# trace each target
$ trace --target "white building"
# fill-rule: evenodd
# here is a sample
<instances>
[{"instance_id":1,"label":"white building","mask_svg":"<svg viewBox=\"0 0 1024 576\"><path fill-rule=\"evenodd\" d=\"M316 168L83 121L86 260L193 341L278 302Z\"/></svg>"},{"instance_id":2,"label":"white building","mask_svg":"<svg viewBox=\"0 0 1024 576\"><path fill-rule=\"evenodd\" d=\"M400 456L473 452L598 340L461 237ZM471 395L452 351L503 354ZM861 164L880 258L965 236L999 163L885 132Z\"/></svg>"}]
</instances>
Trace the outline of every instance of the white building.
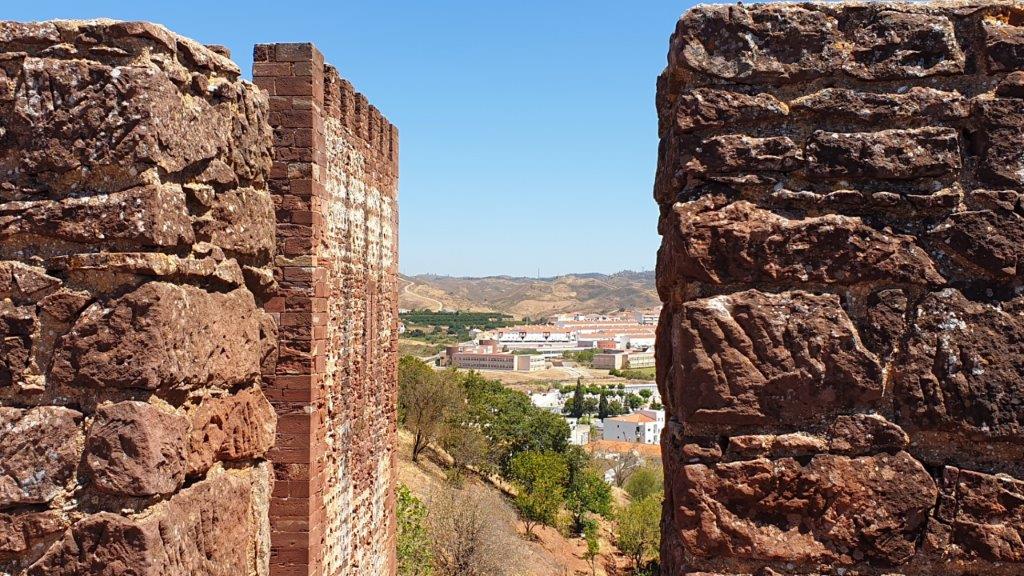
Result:
<instances>
[{"instance_id":1,"label":"white building","mask_svg":"<svg viewBox=\"0 0 1024 576\"><path fill-rule=\"evenodd\" d=\"M653 309L649 310L639 310L635 312L635 319L638 324L653 325L657 325L659 321L661 310L659 309Z\"/></svg>"},{"instance_id":2,"label":"white building","mask_svg":"<svg viewBox=\"0 0 1024 576\"><path fill-rule=\"evenodd\" d=\"M559 414L563 406L562 395L557 389L544 392L531 393L530 398L534 406L544 410Z\"/></svg>"},{"instance_id":3,"label":"white building","mask_svg":"<svg viewBox=\"0 0 1024 576\"><path fill-rule=\"evenodd\" d=\"M648 444L655 444L659 442L662 431L665 425L665 413L661 410L640 410L628 415L605 418L602 438L605 440L630 442Z\"/></svg>"},{"instance_id":4,"label":"white building","mask_svg":"<svg viewBox=\"0 0 1024 576\"><path fill-rule=\"evenodd\" d=\"M593 367L598 369L617 370L625 369L629 368L633 369L655 367L655 357L653 351L632 351L630 352L619 352L595 354L593 360Z\"/></svg>"},{"instance_id":5,"label":"white building","mask_svg":"<svg viewBox=\"0 0 1024 576\"><path fill-rule=\"evenodd\" d=\"M577 424L570 428L570 435L569 442L574 445L581 446L585 446L590 443L590 426L585 424Z\"/></svg>"},{"instance_id":6,"label":"white building","mask_svg":"<svg viewBox=\"0 0 1024 576\"><path fill-rule=\"evenodd\" d=\"M576 333L568 329L552 325L537 325L533 326L522 326L507 328L496 329L496 339L504 348L510 351L526 349L534 349L544 353L557 353L575 349L577 345Z\"/></svg>"},{"instance_id":7,"label":"white building","mask_svg":"<svg viewBox=\"0 0 1024 576\"><path fill-rule=\"evenodd\" d=\"M546 369L546 361L542 356L534 355L522 355L503 353L456 352L450 355L451 365L465 369L531 372Z\"/></svg>"}]
</instances>

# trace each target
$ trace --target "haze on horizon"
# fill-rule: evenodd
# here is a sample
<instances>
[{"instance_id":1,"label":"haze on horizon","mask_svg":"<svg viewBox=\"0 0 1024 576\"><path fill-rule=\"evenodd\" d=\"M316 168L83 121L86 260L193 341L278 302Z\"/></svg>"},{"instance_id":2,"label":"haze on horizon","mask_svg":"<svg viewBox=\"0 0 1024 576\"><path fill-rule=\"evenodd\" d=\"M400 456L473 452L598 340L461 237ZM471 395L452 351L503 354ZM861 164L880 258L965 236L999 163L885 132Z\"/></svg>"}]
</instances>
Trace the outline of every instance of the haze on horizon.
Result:
<instances>
[{"instance_id":1,"label":"haze on horizon","mask_svg":"<svg viewBox=\"0 0 1024 576\"><path fill-rule=\"evenodd\" d=\"M259 42L311 41L399 127L401 144L400 226L400 267L403 274L544 276L653 269L659 239L655 231L657 208L652 196L657 144L657 125L654 100L656 78L664 66L668 38L679 15L694 3L680 0L648 0L634 4L601 0L526 1L506 4L443 0L428 3L411 0L325 2L295 0L285 3L264 0L127 4L116 0L41 0L5 6L4 19L103 18L152 20L200 41L227 45L246 76L251 72L252 45Z\"/></svg>"}]
</instances>

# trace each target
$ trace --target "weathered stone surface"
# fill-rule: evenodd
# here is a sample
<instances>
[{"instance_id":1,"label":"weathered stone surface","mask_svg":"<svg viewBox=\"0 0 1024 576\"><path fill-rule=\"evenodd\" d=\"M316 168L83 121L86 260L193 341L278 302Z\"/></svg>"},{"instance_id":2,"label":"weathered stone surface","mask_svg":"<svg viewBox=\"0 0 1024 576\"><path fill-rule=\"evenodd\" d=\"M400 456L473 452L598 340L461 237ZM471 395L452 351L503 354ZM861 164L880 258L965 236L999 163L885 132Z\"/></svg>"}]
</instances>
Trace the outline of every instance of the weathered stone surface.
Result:
<instances>
[{"instance_id":1,"label":"weathered stone surface","mask_svg":"<svg viewBox=\"0 0 1024 576\"><path fill-rule=\"evenodd\" d=\"M32 364L32 347L33 335L37 328L37 317L32 307L20 307L12 305L6 299L0 302L0 356L0 388L25 383Z\"/></svg>"},{"instance_id":2,"label":"weathered stone surface","mask_svg":"<svg viewBox=\"0 0 1024 576\"><path fill-rule=\"evenodd\" d=\"M719 127L729 124L738 124L761 120L778 119L788 114L787 106L770 94L761 93L752 95L710 88L700 88L681 95L675 103L674 109L675 125L679 131L688 132L697 129Z\"/></svg>"},{"instance_id":3,"label":"weathered stone surface","mask_svg":"<svg viewBox=\"0 0 1024 576\"><path fill-rule=\"evenodd\" d=\"M811 79L825 74L843 60L837 23L833 18L821 12L794 6L778 7L768 5L755 7L716 5L702 5L687 12L679 22L669 56L670 68L677 64L702 73L738 82L794 81Z\"/></svg>"},{"instance_id":4,"label":"weathered stone surface","mask_svg":"<svg viewBox=\"0 0 1024 576\"><path fill-rule=\"evenodd\" d=\"M11 569L4 564L13 564L12 560L22 557L35 548L43 545L56 534L62 531L67 527L67 523L60 512L53 511L27 512L10 514L0 513L0 571Z\"/></svg>"},{"instance_id":5,"label":"weathered stone surface","mask_svg":"<svg viewBox=\"0 0 1024 576\"><path fill-rule=\"evenodd\" d=\"M103 292L117 292L120 287L138 286L155 278L163 281L205 285L224 285L232 288L244 285L245 281L242 269L234 259L224 259L223 255L183 258L179 256L155 252L134 252L112 253L101 252L75 255L50 259L48 263L51 269L60 270L69 280L77 285L102 288Z\"/></svg>"},{"instance_id":6,"label":"weathered stone surface","mask_svg":"<svg viewBox=\"0 0 1024 576\"><path fill-rule=\"evenodd\" d=\"M665 245L659 257L659 285L676 282L681 278L716 284L745 283L807 283L848 284L881 281L915 284L940 284L944 282L927 255L908 238L879 232L863 224L859 219L833 215L800 219L789 219L744 201L727 204L711 196L696 201L674 205L678 228L665 233Z\"/></svg>"},{"instance_id":7,"label":"weathered stone surface","mask_svg":"<svg viewBox=\"0 0 1024 576\"><path fill-rule=\"evenodd\" d=\"M27 57L7 61L0 80L0 116L5 117L6 144L0 159L0 171L10 183L27 192L46 189L57 193L86 189L110 193L145 183L159 171L175 173L221 159L243 178L254 178L269 168L270 148L266 98L255 90L245 89L237 79L238 69L220 55L152 24L94 21L54 23L45 31L46 41L11 30L21 29L14 23L3 23L6 51L27 52ZM103 39L117 43L116 50L100 51Z\"/></svg>"},{"instance_id":8,"label":"weathered stone surface","mask_svg":"<svg viewBox=\"0 0 1024 576\"><path fill-rule=\"evenodd\" d=\"M1024 98L1024 72L1020 71L1014 71L1001 80L995 92L997 96L1012 98Z\"/></svg>"},{"instance_id":9,"label":"weathered stone surface","mask_svg":"<svg viewBox=\"0 0 1024 576\"><path fill-rule=\"evenodd\" d=\"M995 279L1011 279L1018 276L1024 256L1024 217L1015 209L996 205L986 209L967 210L955 213L929 231L928 238L932 240L936 250L944 253L952 259L958 267L966 270L966 276L989 277ZM975 200L979 194L975 192L970 194L970 201Z\"/></svg>"},{"instance_id":10,"label":"weathered stone surface","mask_svg":"<svg viewBox=\"0 0 1024 576\"><path fill-rule=\"evenodd\" d=\"M0 510L11 506L33 504L46 504L61 496L72 481L82 453L83 436L81 429L82 414L73 410L56 407L42 407L25 410L0 407Z\"/></svg>"},{"instance_id":11,"label":"weathered stone surface","mask_svg":"<svg viewBox=\"0 0 1024 576\"><path fill-rule=\"evenodd\" d=\"M668 402L686 425L713 424L725 428L747 425L766 426L783 429L824 417L831 413L873 406L882 396L882 370L877 358L863 347L853 325L835 296L793 292L774 294L748 291L687 302L673 320L672 333L674 379L668 383Z\"/></svg>"},{"instance_id":12,"label":"weathered stone surface","mask_svg":"<svg viewBox=\"0 0 1024 576\"><path fill-rule=\"evenodd\" d=\"M210 202L209 211L197 224L197 235L226 251L258 258L262 261L268 261L275 253L275 222L274 207L270 196L266 191L249 188L244 188L216 194Z\"/></svg>"},{"instance_id":13,"label":"weathered stone surface","mask_svg":"<svg viewBox=\"0 0 1024 576\"><path fill-rule=\"evenodd\" d=\"M6 261L0 260L0 297L11 300L14 304L33 304L60 287L61 283L59 279L49 275L43 269L14 261Z\"/></svg>"},{"instance_id":14,"label":"weathered stone surface","mask_svg":"<svg viewBox=\"0 0 1024 576\"><path fill-rule=\"evenodd\" d=\"M970 113L969 101L957 92L949 92L931 88L915 86L902 93L868 92L845 88L827 88L793 100L789 105L792 114L869 123L877 123L896 120L904 121L921 118L929 118L939 120L951 120L968 117Z\"/></svg>"},{"instance_id":15,"label":"weathered stone surface","mask_svg":"<svg viewBox=\"0 0 1024 576\"><path fill-rule=\"evenodd\" d=\"M131 401L101 406L96 412L86 440L84 466L90 475L93 485L101 491L125 496L142 497L173 494L185 480L188 419L148 403Z\"/></svg>"},{"instance_id":16,"label":"weathered stone surface","mask_svg":"<svg viewBox=\"0 0 1024 576\"><path fill-rule=\"evenodd\" d=\"M659 156L654 195L660 210L657 286L664 305L656 347L659 381L669 421L661 441L667 481L660 564L664 575L1017 576L1024 573L1024 99L1024 8L1016 1L988 2L818 3L696 7L681 18L669 47L668 66L658 80ZM934 483L944 476L941 497Z\"/></svg>"},{"instance_id":17,"label":"weathered stone surface","mask_svg":"<svg viewBox=\"0 0 1024 576\"><path fill-rule=\"evenodd\" d=\"M837 417L827 431L829 452L854 456L867 455L883 451L897 451L906 449L909 444L909 437L900 427L877 414L856 414Z\"/></svg>"},{"instance_id":18,"label":"weathered stone surface","mask_svg":"<svg viewBox=\"0 0 1024 576\"><path fill-rule=\"evenodd\" d=\"M924 467L905 452L857 458L826 455L815 456L805 466L792 459L772 461L763 459L712 465L695 464L683 466L671 485L674 506L671 511L672 529L695 567L722 557L745 561L778 562L814 567L854 565L866 560L889 566L904 564L915 556L915 542L924 529L929 512L939 492Z\"/></svg>"},{"instance_id":19,"label":"weathered stone surface","mask_svg":"<svg viewBox=\"0 0 1024 576\"><path fill-rule=\"evenodd\" d=\"M879 357L886 359L895 352L907 328L906 314L909 306L909 302L905 291L900 289L884 289L870 294L866 302L866 306L860 326L860 334L866 346Z\"/></svg>"},{"instance_id":20,"label":"weathered stone surface","mask_svg":"<svg viewBox=\"0 0 1024 576\"><path fill-rule=\"evenodd\" d=\"M939 502L929 529L926 543L943 561L961 569L980 569L988 565L998 568L1006 567L1019 570L1024 564L1024 481L1004 476L996 476L947 466L944 471Z\"/></svg>"},{"instance_id":21,"label":"weathered stone surface","mask_svg":"<svg viewBox=\"0 0 1024 576\"><path fill-rule=\"evenodd\" d=\"M256 459L264 456L274 444L277 418L273 408L259 388L248 388L232 396L205 398L188 416L192 424L188 437L188 470L190 474L202 473L218 461L232 461Z\"/></svg>"},{"instance_id":22,"label":"weathered stone surface","mask_svg":"<svg viewBox=\"0 0 1024 576\"><path fill-rule=\"evenodd\" d=\"M728 460L740 460L760 458L791 458L805 456L810 456L828 451L828 445L824 439L803 433L792 433L779 435L750 435L732 436L729 440L726 456Z\"/></svg>"},{"instance_id":23,"label":"weathered stone surface","mask_svg":"<svg viewBox=\"0 0 1024 576\"><path fill-rule=\"evenodd\" d=\"M809 172L814 176L828 178L871 178L899 180L941 176L959 171L961 164L958 135L955 129L930 127L910 130L883 130L878 132L844 133L817 131L811 136L806 151Z\"/></svg>"},{"instance_id":24,"label":"weathered stone surface","mask_svg":"<svg viewBox=\"0 0 1024 576\"><path fill-rule=\"evenodd\" d=\"M957 74L964 71L965 58L958 45L952 23L947 17L922 13L910 13L894 10L883 10L874 14L867 26L858 26L851 34L854 48L844 69L853 76L868 80L886 80L924 77L940 74Z\"/></svg>"},{"instance_id":25,"label":"weathered stone surface","mask_svg":"<svg viewBox=\"0 0 1024 576\"><path fill-rule=\"evenodd\" d=\"M1019 189L1024 186L1024 155L1016 144L1024 137L1024 108L1021 107L1019 99L999 98L995 99L975 99L976 116L984 132L983 148L978 169L978 179L980 183L992 188L1006 187Z\"/></svg>"},{"instance_id":26,"label":"weathered stone surface","mask_svg":"<svg viewBox=\"0 0 1024 576\"><path fill-rule=\"evenodd\" d=\"M997 307L991 304L971 301L954 289L947 290L927 295L918 308L910 337L893 370L894 391L900 424L914 434L915 430L940 431L983 439L1001 438L1020 442L1024 441L1024 341L1024 299L1019 298Z\"/></svg>"},{"instance_id":27,"label":"weathered stone surface","mask_svg":"<svg viewBox=\"0 0 1024 576\"><path fill-rule=\"evenodd\" d=\"M1024 69L1024 27L1013 25L1003 20L993 18L984 20L983 25L986 53L989 68L993 71L1010 71Z\"/></svg>"},{"instance_id":28,"label":"weathered stone surface","mask_svg":"<svg viewBox=\"0 0 1024 576\"><path fill-rule=\"evenodd\" d=\"M28 570L29 576L77 576L83 574L102 576L133 574L140 576L232 576L258 573L258 533L264 529L257 517L266 511L266 487L269 470L265 465L240 473L223 473L198 483L150 509L147 514L133 518L110 513L98 513L79 521Z\"/></svg>"},{"instance_id":29,"label":"weathered stone surface","mask_svg":"<svg viewBox=\"0 0 1024 576\"><path fill-rule=\"evenodd\" d=\"M206 386L224 388L255 381L260 373L259 321L252 295L241 289L226 293L211 293L189 286L178 286L161 282L151 282L105 306L95 305L89 307L78 320L71 332L63 337L55 358L51 377L61 385L81 387L187 391Z\"/></svg>"},{"instance_id":30,"label":"weathered stone surface","mask_svg":"<svg viewBox=\"0 0 1024 576\"><path fill-rule=\"evenodd\" d=\"M291 127L276 135L269 123L269 100L264 91L243 80L223 49L209 48L149 23L96 20L21 24L0 21L0 496L0 575L95 574L149 576L269 576L271 467L266 463L277 417L261 391L261 369L271 378L282 298L267 304L275 295L276 212L268 189L273 139L310 147L315 133ZM287 179L275 189L301 194L282 210L308 226L314 169L287 163L310 152L296 149L280 154L276 172ZM359 130L393 148L395 138L365 117ZM312 544L289 532L283 542L309 550ZM378 232L374 223L360 222L367 235ZM310 114L311 101L293 120ZM290 502L289 514L303 508Z\"/></svg>"},{"instance_id":31,"label":"weathered stone surface","mask_svg":"<svg viewBox=\"0 0 1024 576\"><path fill-rule=\"evenodd\" d=\"M694 154L704 170L715 172L789 171L798 168L802 162L802 150L788 137L757 138L743 135L724 135L704 140Z\"/></svg>"},{"instance_id":32,"label":"weathered stone surface","mask_svg":"<svg viewBox=\"0 0 1024 576\"><path fill-rule=\"evenodd\" d=\"M82 251L83 245L110 248L125 246L160 248L192 244L194 237L183 191L177 184L139 187L115 193L58 200L19 201L0 204L0 240L4 244L3 253L8 256L17 251L24 253L40 253L47 256L64 250ZM71 244L71 248L63 247L60 242Z\"/></svg>"}]
</instances>

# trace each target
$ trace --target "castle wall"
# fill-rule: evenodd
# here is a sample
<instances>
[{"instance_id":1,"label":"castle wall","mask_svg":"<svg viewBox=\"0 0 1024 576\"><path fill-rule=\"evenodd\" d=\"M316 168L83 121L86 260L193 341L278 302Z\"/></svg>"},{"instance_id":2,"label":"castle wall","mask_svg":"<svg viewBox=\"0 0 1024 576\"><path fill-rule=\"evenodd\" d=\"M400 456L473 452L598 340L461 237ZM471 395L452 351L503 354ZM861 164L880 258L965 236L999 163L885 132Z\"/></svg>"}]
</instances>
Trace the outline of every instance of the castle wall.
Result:
<instances>
[{"instance_id":1,"label":"castle wall","mask_svg":"<svg viewBox=\"0 0 1024 576\"><path fill-rule=\"evenodd\" d=\"M267 309L280 318L280 355L270 397L280 417L277 447L271 455L278 478L271 507L273 553L272 572L275 576L394 574L395 521L394 514L397 370L397 130L325 61L312 44L274 44L255 47L254 81L270 95L270 121L274 130L275 164L270 178L278 222L278 256L276 264L281 290Z\"/></svg>"},{"instance_id":2,"label":"castle wall","mask_svg":"<svg viewBox=\"0 0 1024 576\"><path fill-rule=\"evenodd\" d=\"M239 77L239 70L223 53L144 22L56 21L30 24L0 22L0 573L37 576L92 574L185 575L267 575L269 563L268 509L273 476L265 455L274 442L275 414L264 393L263 370L272 370L276 332L272 318L260 310L273 284L273 259L276 251L274 207L267 185L272 153L267 96Z\"/></svg>"},{"instance_id":3,"label":"castle wall","mask_svg":"<svg viewBox=\"0 0 1024 576\"><path fill-rule=\"evenodd\" d=\"M658 382L671 419L662 441L666 478L662 550L663 575L685 574L1007 575L1024 573L1024 212L1024 6L1010 2L709 5L693 8L680 19L657 90L661 141L655 195L661 208L658 289L664 304L657 345Z\"/></svg>"}]
</instances>

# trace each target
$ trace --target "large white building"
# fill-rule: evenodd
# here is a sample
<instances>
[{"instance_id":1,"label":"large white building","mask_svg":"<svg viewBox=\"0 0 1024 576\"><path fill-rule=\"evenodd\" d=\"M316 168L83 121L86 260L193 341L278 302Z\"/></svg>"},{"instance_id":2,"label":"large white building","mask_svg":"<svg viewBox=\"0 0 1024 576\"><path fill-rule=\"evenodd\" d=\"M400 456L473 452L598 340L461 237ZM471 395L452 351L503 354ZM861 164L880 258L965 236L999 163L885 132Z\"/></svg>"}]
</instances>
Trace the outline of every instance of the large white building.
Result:
<instances>
[{"instance_id":1,"label":"large white building","mask_svg":"<svg viewBox=\"0 0 1024 576\"><path fill-rule=\"evenodd\" d=\"M655 444L660 442L661 433L665 426L665 412L661 410L640 410L631 414L613 417L605 418L602 437L604 440L632 442L646 444Z\"/></svg>"},{"instance_id":2,"label":"large white building","mask_svg":"<svg viewBox=\"0 0 1024 576\"><path fill-rule=\"evenodd\" d=\"M542 356L536 355L467 351L452 352L449 357L451 365L459 368L477 370L490 370L530 372L544 370L547 366L546 361Z\"/></svg>"},{"instance_id":3,"label":"large white building","mask_svg":"<svg viewBox=\"0 0 1024 576\"><path fill-rule=\"evenodd\" d=\"M593 367L599 369L615 370L647 368L655 366L655 357L653 351L632 351L630 352L619 352L595 354L593 360Z\"/></svg>"},{"instance_id":4,"label":"large white building","mask_svg":"<svg viewBox=\"0 0 1024 576\"><path fill-rule=\"evenodd\" d=\"M497 329L496 336L497 342L507 350L511 351L526 349L534 349L540 352L558 353L575 349L577 345L576 333L568 329L553 325L531 325Z\"/></svg>"}]
</instances>

